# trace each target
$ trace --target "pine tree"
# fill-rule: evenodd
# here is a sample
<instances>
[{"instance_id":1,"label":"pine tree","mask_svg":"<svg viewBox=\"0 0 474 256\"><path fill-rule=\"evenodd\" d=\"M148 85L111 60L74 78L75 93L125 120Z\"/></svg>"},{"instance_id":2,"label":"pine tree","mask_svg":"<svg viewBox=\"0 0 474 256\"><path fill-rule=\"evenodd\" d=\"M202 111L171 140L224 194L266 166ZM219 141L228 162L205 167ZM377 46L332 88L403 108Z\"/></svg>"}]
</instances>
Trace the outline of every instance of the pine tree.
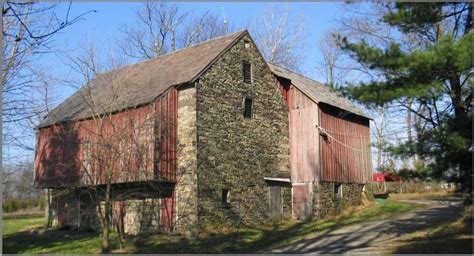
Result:
<instances>
[{"instance_id":1,"label":"pine tree","mask_svg":"<svg viewBox=\"0 0 474 256\"><path fill-rule=\"evenodd\" d=\"M397 3L387 6L387 12L381 21L395 28L405 38L416 38L420 43L416 49L407 49L402 43L393 41L386 49L369 44L363 40L355 42L343 37L340 46L360 63L371 70L380 74L381 79L367 81L345 87L347 95L367 105L379 105L396 102L404 106L423 121L427 129L415 140L410 140L393 150L401 156L411 156L416 155L424 157L428 163L426 171L431 177L438 178L452 177L461 182L463 191L472 193L472 98L473 80L472 63L473 55L472 46L474 35L472 28L472 3ZM405 104L412 99L414 104Z\"/></svg>"}]
</instances>

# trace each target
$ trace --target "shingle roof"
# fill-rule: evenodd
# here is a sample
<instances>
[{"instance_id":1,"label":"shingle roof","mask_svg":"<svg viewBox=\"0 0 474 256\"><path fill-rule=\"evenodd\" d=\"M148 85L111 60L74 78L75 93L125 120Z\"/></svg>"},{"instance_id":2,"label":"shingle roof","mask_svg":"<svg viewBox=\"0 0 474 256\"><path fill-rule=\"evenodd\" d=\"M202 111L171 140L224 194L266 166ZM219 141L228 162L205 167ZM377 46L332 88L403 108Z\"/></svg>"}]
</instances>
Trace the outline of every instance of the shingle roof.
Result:
<instances>
[{"instance_id":1,"label":"shingle roof","mask_svg":"<svg viewBox=\"0 0 474 256\"><path fill-rule=\"evenodd\" d=\"M371 119L371 118L358 108L349 100L339 95L330 89L329 87L325 86L318 82L299 74L275 65L269 63L269 67L275 75L281 77L291 80L291 83L305 94L315 102L317 103L321 102L329 105L334 106L347 111L358 115L364 117Z\"/></svg>"},{"instance_id":2,"label":"shingle roof","mask_svg":"<svg viewBox=\"0 0 474 256\"><path fill-rule=\"evenodd\" d=\"M50 112L38 128L60 123L88 118L98 114L114 112L142 105L153 101L170 87L194 81L203 72L222 54L247 33L247 29L234 33L213 39L181 50L157 57L140 63L124 67L99 75L90 82L89 86L83 87Z\"/></svg>"}]
</instances>

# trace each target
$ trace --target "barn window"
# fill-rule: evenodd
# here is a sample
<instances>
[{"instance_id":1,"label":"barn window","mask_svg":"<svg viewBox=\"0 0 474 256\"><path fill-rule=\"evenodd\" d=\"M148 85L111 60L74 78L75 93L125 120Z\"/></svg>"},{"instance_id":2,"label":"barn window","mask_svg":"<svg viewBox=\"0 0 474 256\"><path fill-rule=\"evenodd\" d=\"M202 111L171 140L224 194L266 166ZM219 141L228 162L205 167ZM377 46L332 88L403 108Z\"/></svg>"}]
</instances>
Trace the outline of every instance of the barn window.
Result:
<instances>
[{"instance_id":1,"label":"barn window","mask_svg":"<svg viewBox=\"0 0 474 256\"><path fill-rule=\"evenodd\" d=\"M243 74L243 79L244 83L251 83L251 78L252 80L251 73L251 65L248 61L244 61L242 62Z\"/></svg>"},{"instance_id":2,"label":"barn window","mask_svg":"<svg viewBox=\"0 0 474 256\"><path fill-rule=\"evenodd\" d=\"M249 119L251 119L253 114L253 99L249 96L245 96L243 102L243 107L244 109L243 114L244 118Z\"/></svg>"},{"instance_id":3,"label":"barn window","mask_svg":"<svg viewBox=\"0 0 474 256\"><path fill-rule=\"evenodd\" d=\"M334 186L334 196L337 198L342 198L342 184L338 183L335 183Z\"/></svg>"},{"instance_id":4,"label":"barn window","mask_svg":"<svg viewBox=\"0 0 474 256\"><path fill-rule=\"evenodd\" d=\"M228 206L230 202L229 197L229 190L227 189L223 189L222 192L221 202L223 206Z\"/></svg>"}]
</instances>

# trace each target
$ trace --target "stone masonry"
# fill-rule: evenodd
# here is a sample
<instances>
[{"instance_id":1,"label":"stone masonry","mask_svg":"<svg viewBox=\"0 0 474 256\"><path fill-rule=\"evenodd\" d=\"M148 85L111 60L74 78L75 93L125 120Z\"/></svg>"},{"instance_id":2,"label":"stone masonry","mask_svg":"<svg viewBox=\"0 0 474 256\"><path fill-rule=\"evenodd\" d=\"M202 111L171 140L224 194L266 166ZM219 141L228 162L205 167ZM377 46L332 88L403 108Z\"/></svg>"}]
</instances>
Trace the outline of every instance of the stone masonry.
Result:
<instances>
[{"instance_id":1,"label":"stone masonry","mask_svg":"<svg viewBox=\"0 0 474 256\"><path fill-rule=\"evenodd\" d=\"M361 203L361 199L362 191L364 184L350 183L337 183L342 185L342 196L336 195L334 187L336 183L332 182L316 182L313 186L313 218L324 218L341 213L341 211L349 206L355 205L359 205Z\"/></svg>"},{"instance_id":2,"label":"stone masonry","mask_svg":"<svg viewBox=\"0 0 474 256\"><path fill-rule=\"evenodd\" d=\"M200 79L196 85L197 91L197 135L198 214L201 227L209 225L234 225L255 223L268 220L269 208L269 189L263 177L274 177L284 174L289 176L289 157L288 116L283 97L276 87L270 70L251 39L247 35L222 56ZM243 117L243 100L245 96L253 97L253 118L248 120ZM242 61L248 61L251 65L252 83L244 83L242 72ZM221 202L224 191L228 191L228 202Z\"/></svg>"},{"instance_id":3,"label":"stone masonry","mask_svg":"<svg viewBox=\"0 0 474 256\"><path fill-rule=\"evenodd\" d=\"M178 96L178 150L176 195L177 219L176 225L178 230L184 230L186 234L192 236L196 234L198 221L197 210L198 201L197 196L198 183L197 180L197 149L196 142L197 138L196 129L196 87L187 87L180 90Z\"/></svg>"}]
</instances>

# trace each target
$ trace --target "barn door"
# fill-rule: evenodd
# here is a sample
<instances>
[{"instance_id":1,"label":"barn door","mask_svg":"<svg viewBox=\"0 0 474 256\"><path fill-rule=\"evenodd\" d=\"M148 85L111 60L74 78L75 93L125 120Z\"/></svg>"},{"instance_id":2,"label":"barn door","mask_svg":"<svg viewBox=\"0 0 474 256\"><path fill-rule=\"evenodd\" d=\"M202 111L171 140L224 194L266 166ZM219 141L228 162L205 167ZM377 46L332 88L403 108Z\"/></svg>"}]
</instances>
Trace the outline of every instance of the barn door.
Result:
<instances>
[{"instance_id":1,"label":"barn door","mask_svg":"<svg viewBox=\"0 0 474 256\"><path fill-rule=\"evenodd\" d=\"M300 220L306 220L310 218L311 216L311 188L310 184L307 184L304 183L300 184L293 184L292 190L293 212L293 217Z\"/></svg>"},{"instance_id":2,"label":"barn door","mask_svg":"<svg viewBox=\"0 0 474 256\"><path fill-rule=\"evenodd\" d=\"M270 218L274 220L280 220L282 217L282 212L283 208L282 206L281 187L279 186L270 186Z\"/></svg>"}]
</instances>

